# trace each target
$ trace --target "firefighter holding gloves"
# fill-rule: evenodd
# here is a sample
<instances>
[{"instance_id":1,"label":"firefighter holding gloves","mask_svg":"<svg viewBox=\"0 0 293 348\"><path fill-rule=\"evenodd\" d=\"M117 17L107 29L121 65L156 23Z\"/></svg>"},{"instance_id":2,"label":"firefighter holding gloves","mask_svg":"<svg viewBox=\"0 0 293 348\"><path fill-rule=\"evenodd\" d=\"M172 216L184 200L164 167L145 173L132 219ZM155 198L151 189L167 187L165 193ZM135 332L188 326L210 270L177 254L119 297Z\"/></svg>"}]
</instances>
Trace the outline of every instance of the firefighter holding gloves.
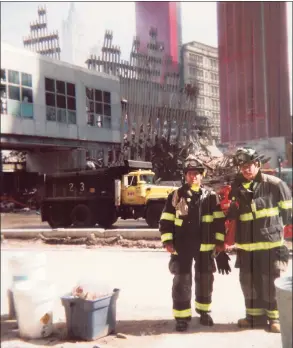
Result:
<instances>
[{"instance_id":1,"label":"firefighter holding gloves","mask_svg":"<svg viewBox=\"0 0 293 348\"><path fill-rule=\"evenodd\" d=\"M192 276L192 264L195 259L195 304L196 312L200 314L200 324L207 326L213 326L213 321L210 312L214 277L213 273L216 271L215 260L220 274L228 274L231 270L229 264L229 257L224 251L225 225L225 217L221 209L216 193L202 187L201 183L205 169L201 162L195 156L189 155L184 164L185 183L169 195L160 220L161 240L165 248L171 255L169 263L169 270L174 275L172 288L173 310L177 331L186 331L192 316L191 302Z\"/></svg>"},{"instance_id":2,"label":"firefighter holding gloves","mask_svg":"<svg viewBox=\"0 0 293 348\"><path fill-rule=\"evenodd\" d=\"M232 201L228 217L236 220L235 245L237 249L237 258L236 265L240 272L240 283L245 300L246 312L246 317L238 321L238 326L242 328L250 328L269 325L270 332L280 333L279 314L276 299L276 292L274 282L280 275L281 271L286 269L289 258L289 252L283 241L283 225L290 224L292 216L292 199L291 192L287 185L280 178L262 173L260 167L265 157L250 148L241 148L236 151L234 164L238 166L240 172L232 186L230 197Z\"/></svg>"}]
</instances>

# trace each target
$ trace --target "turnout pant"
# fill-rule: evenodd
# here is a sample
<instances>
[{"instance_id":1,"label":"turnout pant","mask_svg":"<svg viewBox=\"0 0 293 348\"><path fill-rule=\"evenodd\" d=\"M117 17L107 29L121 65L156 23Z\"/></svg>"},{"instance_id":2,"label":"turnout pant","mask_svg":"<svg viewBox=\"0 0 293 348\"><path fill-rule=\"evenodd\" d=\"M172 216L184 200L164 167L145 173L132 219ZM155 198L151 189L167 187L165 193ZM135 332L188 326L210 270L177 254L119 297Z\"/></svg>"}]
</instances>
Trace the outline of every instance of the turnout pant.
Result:
<instances>
[{"instance_id":1,"label":"turnout pant","mask_svg":"<svg viewBox=\"0 0 293 348\"><path fill-rule=\"evenodd\" d=\"M267 315L269 320L279 320L279 313L277 308L276 293L274 282L280 275L280 271L283 264L279 261L276 253L276 249L267 250L255 251L251 252L240 250L237 251L237 258L236 267L240 269L239 278L240 276L240 283L245 300L246 312L246 317L250 319Z\"/></svg>"},{"instance_id":2,"label":"turnout pant","mask_svg":"<svg viewBox=\"0 0 293 348\"><path fill-rule=\"evenodd\" d=\"M174 275L172 288L173 312L175 319L185 319L190 320L192 315L191 305L192 287L192 268L193 260L195 260L194 272L195 288L195 307L198 314L210 312L214 278L213 272L215 271L215 265L214 261L211 257L211 252L200 252L196 258L192 257L181 257L178 255L171 255L171 259L169 263L169 270Z\"/></svg>"}]
</instances>

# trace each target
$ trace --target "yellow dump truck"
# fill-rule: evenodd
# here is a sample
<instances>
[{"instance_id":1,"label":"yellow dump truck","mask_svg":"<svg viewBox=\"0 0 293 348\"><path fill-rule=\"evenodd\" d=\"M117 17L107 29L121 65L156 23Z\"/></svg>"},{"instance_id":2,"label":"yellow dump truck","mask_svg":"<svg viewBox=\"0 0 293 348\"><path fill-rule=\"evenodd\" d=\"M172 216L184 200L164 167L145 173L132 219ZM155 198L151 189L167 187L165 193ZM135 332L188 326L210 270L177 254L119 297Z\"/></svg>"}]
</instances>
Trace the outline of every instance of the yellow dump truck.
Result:
<instances>
[{"instance_id":1,"label":"yellow dump truck","mask_svg":"<svg viewBox=\"0 0 293 348\"><path fill-rule=\"evenodd\" d=\"M75 226L76 227L92 227L97 224L104 228L109 228L116 222L118 218L125 219L133 219L144 218L150 228L154 228L158 227L159 219L166 200L169 193L173 191L176 187L172 186L163 186L155 184L154 179L155 173L151 170L152 166L151 162L135 161L128 160L121 166L91 170L79 171L55 174L46 176L44 186L44 195L41 205L41 213L42 221L47 221L52 228Z\"/></svg>"}]
</instances>

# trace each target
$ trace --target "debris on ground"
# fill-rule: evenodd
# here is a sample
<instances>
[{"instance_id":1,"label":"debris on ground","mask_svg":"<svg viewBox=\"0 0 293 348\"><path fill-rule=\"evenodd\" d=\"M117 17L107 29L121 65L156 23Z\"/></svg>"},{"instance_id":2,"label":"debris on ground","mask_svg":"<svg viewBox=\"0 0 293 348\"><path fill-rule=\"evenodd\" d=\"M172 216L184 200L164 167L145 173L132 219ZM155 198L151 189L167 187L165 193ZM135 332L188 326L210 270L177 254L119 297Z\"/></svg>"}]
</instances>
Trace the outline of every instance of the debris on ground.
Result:
<instances>
[{"instance_id":1,"label":"debris on ground","mask_svg":"<svg viewBox=\"0 0 293 348\"><path fill-rule=\"evenodd\" d=\"M79 245L87 245L88 247L97 246L119 246L127 248L137 248L158 249L162 249L162 244L160 239L154 240L129 240L125 239L120 235L113 237L102 237L104 238L97 237L92 233L91 235L84 237L68 237L70 236L64 237L46 237L41 234L39 235L42 241L47 244L56 244Z\"/></svg>"}]
</instances>

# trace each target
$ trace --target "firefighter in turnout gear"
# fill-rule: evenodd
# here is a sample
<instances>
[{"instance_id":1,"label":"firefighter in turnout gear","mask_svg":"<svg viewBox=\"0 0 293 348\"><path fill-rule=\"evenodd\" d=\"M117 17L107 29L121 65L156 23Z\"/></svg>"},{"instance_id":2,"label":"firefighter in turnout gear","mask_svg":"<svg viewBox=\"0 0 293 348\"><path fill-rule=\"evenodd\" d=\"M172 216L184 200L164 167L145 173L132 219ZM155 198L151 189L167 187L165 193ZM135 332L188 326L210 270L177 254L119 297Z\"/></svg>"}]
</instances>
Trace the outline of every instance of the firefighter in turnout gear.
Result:
<instances>
[{"instance_id":1,"label":"firefighter in turnout gear","mask_svg":"<svg viewBox=\"0 0 293 348\"><path fill-rule=\"evenodd\" d=\"M185 331L192 316L191 304L192 274L192 264L195 259L195 307L200 316L200 324L212 327L213 321L209 313L211 305L214 278L213 274L216 270L215 255L219 273L225 274L231 271L228 261L229 257L223 250L225 231L225 217L221 209L215 192L207 190L201 186L201 181L204 174L204 167L195 157L190 155L186 160L184 168L185 179L186 183L169 195L161 217L159 227L161 234L161 240L165 248L172 255L169 264L169 271L174 275L172 291L173 307L173 314L176 320L176 331Z\"/></svg>"},{"instance_id":2,"label":"firefighter in turnout gear","mask_svg":"<svg viewBox=\"0 0 293 348\"><path fill-rule=\"evenodd\" d=\"M280 333L279 314L276 299L276 292L274 284L275 279L279 277L281 271L286 269L289 258L289 251L283 243L283 225L291 224L292 208L292 198L290 190L284 181L274 176L263 174L260 167L264 157L251 148L241 148L236 151L235 158L235 163L239 168L240 173L232 185L230 196L232 201L228 217L236 220L235 245L237 249L237 259L235 267L240 268L240 282L245 301L246 311L246 318L238 320L238 326L244 328L252 328L258 326L268 326L271 332Z\"/></svg>"}]
</instances>

